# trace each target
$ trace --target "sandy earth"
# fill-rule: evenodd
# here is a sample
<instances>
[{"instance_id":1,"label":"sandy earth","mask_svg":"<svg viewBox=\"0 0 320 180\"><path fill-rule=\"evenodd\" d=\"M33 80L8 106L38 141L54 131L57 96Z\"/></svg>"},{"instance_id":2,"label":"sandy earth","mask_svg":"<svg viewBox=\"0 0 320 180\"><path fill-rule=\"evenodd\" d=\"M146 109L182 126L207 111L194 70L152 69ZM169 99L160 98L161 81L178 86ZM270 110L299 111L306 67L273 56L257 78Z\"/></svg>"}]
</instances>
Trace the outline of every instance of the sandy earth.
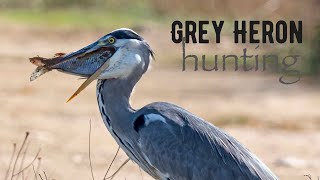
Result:
<instances>
[{"instance_id":1,"label":"sandy earth","mask_svg":"<svg viewBox=\"0 0 320 180\"><path fill-rule=\"evenodd\" d=\"M314 178L320 175L320 94L318 88L309 84L307 79L302 79L299 83L288 86L283 85L278 82L278 76L274 76L264 73L239 73L225 72L221 73L181 72L180 67L166 68L164 57L160 56L169 50L173 53L179 52L179 47L171 45L167 30L152 32L146 32L142 34L149 41L158 56L151 69L142 79L136 88L132 100L133 106L137 108L154 101L168 101L179 105L222 128L237 139L253 152L264 162L282 179L309 179L304 174L311 174ZM43 28L34 28L18 25L5 25L0 28L0 108L0 173L2 180L9 160L13 142L21 142L25 131L31 132L31 138L30 151L25 162L31 161L38 148L41 147L42 166L40 171L45 171L50 178L59 179L91 179L88 158L88 140L89 120L92 119L92 159L96 180L102 178L117 148L117 144L108 133L102 121L97 107L95 95L95 85L93 84L70 103L64 103L67 99L81 83L76 77L54 72L48 74L31 83L28 78L35 67L29 63L27 58L35 55L50 56L56 52L69 52L77 49L93 41L102 35L104 31L51 30ZM142 179L138 166L131 162L120 171L115 179ZM115 171L127 157L121 152L114 164L111 173ZM152 179L147 174L143 173L143 179ZM159 36L164 38L154 39Z\"/></svg>"}]
</instances>

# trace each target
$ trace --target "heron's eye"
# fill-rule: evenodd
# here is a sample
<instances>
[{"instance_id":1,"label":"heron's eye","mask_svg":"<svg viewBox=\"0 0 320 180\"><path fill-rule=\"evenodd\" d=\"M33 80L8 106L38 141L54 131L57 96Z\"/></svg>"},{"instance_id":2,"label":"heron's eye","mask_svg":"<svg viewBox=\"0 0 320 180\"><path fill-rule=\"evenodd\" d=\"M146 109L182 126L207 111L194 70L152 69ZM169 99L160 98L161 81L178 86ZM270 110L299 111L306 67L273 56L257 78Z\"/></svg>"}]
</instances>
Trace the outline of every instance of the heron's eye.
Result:
<instances>
[{"instance_id":1,"label":"heron's eye","mask_svg":"<svg viewBox=\"0 0 320 180\"><path fill-rule=\"evenodd\" d=\"M111 44L115 43L115 38L114 37L110 37L108 40L109 43Z\"/></svg>"}]
</instances>

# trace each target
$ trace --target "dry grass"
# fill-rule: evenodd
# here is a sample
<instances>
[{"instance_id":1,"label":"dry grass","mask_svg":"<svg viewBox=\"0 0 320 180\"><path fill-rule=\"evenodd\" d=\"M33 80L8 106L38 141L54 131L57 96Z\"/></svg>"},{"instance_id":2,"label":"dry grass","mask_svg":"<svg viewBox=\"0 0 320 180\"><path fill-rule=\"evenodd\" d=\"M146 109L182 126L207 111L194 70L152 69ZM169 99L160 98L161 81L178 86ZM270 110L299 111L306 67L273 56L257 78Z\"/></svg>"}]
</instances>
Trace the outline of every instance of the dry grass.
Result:
<instances>
[{"instance_id":1,"label":"dry grass","mask_svg":"<svg viewBox=\"0 0 320 180\"><path fill-rule=\"evenodd\" d=\"M13 148L8 166L4 177L4 180L10 180L22 178L22 180L26 180L30 178L31 177L30 172L30 168L32 168L33 170L33 175L32 179L37 179L38 174L41 166L41 157L39 157L40 149L39 149L37 153L34 157L32 161L25 165L25 158L28 152L28 149L30 142L28 138L29 136L29 132L26 132L25 138L23 140L20 147L17 150L17 144L13 142ZM34 169L35 164L37 166L36 170L34 170Z\"/></svg>"},{"instance_id":2,"label":"dry grass","mask_svg":"<svg viewBox=\"0 0 320 180\"><path fill-rule=\"evenodd\" d=\"M17 150L17 143L13 143L13 148L10 160L7 166L7 169L5 173L4 180L16 180L20 179L25 180L31 179L36 180L40 179L43 180L55 180L47 177L46 171L40 172L41 166L41 162L42 158L39 156L40 152L40 148L34 157L32 161L25 165L25 158L28 153L28 149L31 141L28 138L30 133L26 132L25 138L23 140L20 147ZM129 161L129 157L125 162L123 162L120 166L115 172L108 176L109 171L117 156L120 149L120 147L118 147L117 151L108 168L102 180L108 180L108 179L112 180ZM95 180L94 173L94 169L92 165L91 154L91 121L90 119L89 129L88 148L89 146L88 153L89 161L91 176L92 180Z\"/></svg>"}]
</instances>

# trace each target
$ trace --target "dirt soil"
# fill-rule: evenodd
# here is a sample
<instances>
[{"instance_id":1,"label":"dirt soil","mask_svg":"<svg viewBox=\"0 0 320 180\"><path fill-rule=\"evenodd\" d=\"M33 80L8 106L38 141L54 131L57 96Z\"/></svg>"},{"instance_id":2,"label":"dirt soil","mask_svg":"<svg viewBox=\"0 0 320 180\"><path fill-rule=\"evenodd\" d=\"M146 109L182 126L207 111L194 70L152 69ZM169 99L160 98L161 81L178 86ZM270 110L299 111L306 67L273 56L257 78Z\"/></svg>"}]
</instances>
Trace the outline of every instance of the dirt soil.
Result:
<instances>
[{"instance_id":1,"label":"dirt soil","mask_svg":"<svg viewBox=\"0 0 320 180\"><path fill-rule=\"evenodd\" d=\"M309 179L303 175L310 174L315 178L320 175L320 93L318 88L309 84L307 79L303 79L298 83L289 86L278 83L279 77L265 73L203 72L182 72L180 67L167 65L163 54L173 53L180 53L180 46L173 45L170 41L169 30L154 27L155 31L145 31L141 34L150 42L157 56L150 71L142 78L135 90L131 101L134 107L138 108L155 101L166 101L174 103L213 123L223 129L241 142L271 168L280 178L290 180ZM28 62L28 58L36 55L50 56L58 52L71 52L91 43L109 30L84 31L71 29L60 29L54 30L47 28L0 23L0 108L0 176L2 180L11 154L13 142L21 142L25 131L31 132L31 140L30 149L25 162L31 161L38 148L41 147L42 166L40 171L45 171L50 178L59 179L91 179L88 157L88 142L89 120L92 119L92 161L96 179L102 179L108 165L117 149L117 145L104 126L97 107L94 83L70 103L65 103L68 97L76 90L83 80L78 80L77 77L55 72L48 73L30 84L29 77L35 66ZM120 172L115 179L142 179L138 166L130 161ZM114 172L127 158L122 151L110 171ZM143 179L152 179L146 173L142 173Z\"/></svg>"}]
</instances>

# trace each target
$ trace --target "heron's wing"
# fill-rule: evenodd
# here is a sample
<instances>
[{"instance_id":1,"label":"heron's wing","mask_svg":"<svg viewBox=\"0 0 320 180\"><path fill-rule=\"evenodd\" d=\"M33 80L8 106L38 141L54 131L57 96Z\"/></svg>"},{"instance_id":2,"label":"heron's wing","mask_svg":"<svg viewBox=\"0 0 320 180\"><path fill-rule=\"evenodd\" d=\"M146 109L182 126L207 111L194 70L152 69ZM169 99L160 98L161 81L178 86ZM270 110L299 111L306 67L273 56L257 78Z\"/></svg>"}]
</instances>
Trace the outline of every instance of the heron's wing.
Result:
<instances>
[{"instance_id":1,"label":"heron's wing","mask_svg":"<svg viewBox=\"0 0 320 180\"><path fill-rule=\"evenodd\" d=\"M184 179L184 178L197 180L216 179L277 179L275 175L260 161L236 140L221 130L209 123L197 117L183 109L174 105L166 103L154 103L146 106L137 112L134 123L134 127L139 135L139 146L144 157L151 165L161 172L163 176L169 175L168 179Z\"/></svg>"}]
</instances>

